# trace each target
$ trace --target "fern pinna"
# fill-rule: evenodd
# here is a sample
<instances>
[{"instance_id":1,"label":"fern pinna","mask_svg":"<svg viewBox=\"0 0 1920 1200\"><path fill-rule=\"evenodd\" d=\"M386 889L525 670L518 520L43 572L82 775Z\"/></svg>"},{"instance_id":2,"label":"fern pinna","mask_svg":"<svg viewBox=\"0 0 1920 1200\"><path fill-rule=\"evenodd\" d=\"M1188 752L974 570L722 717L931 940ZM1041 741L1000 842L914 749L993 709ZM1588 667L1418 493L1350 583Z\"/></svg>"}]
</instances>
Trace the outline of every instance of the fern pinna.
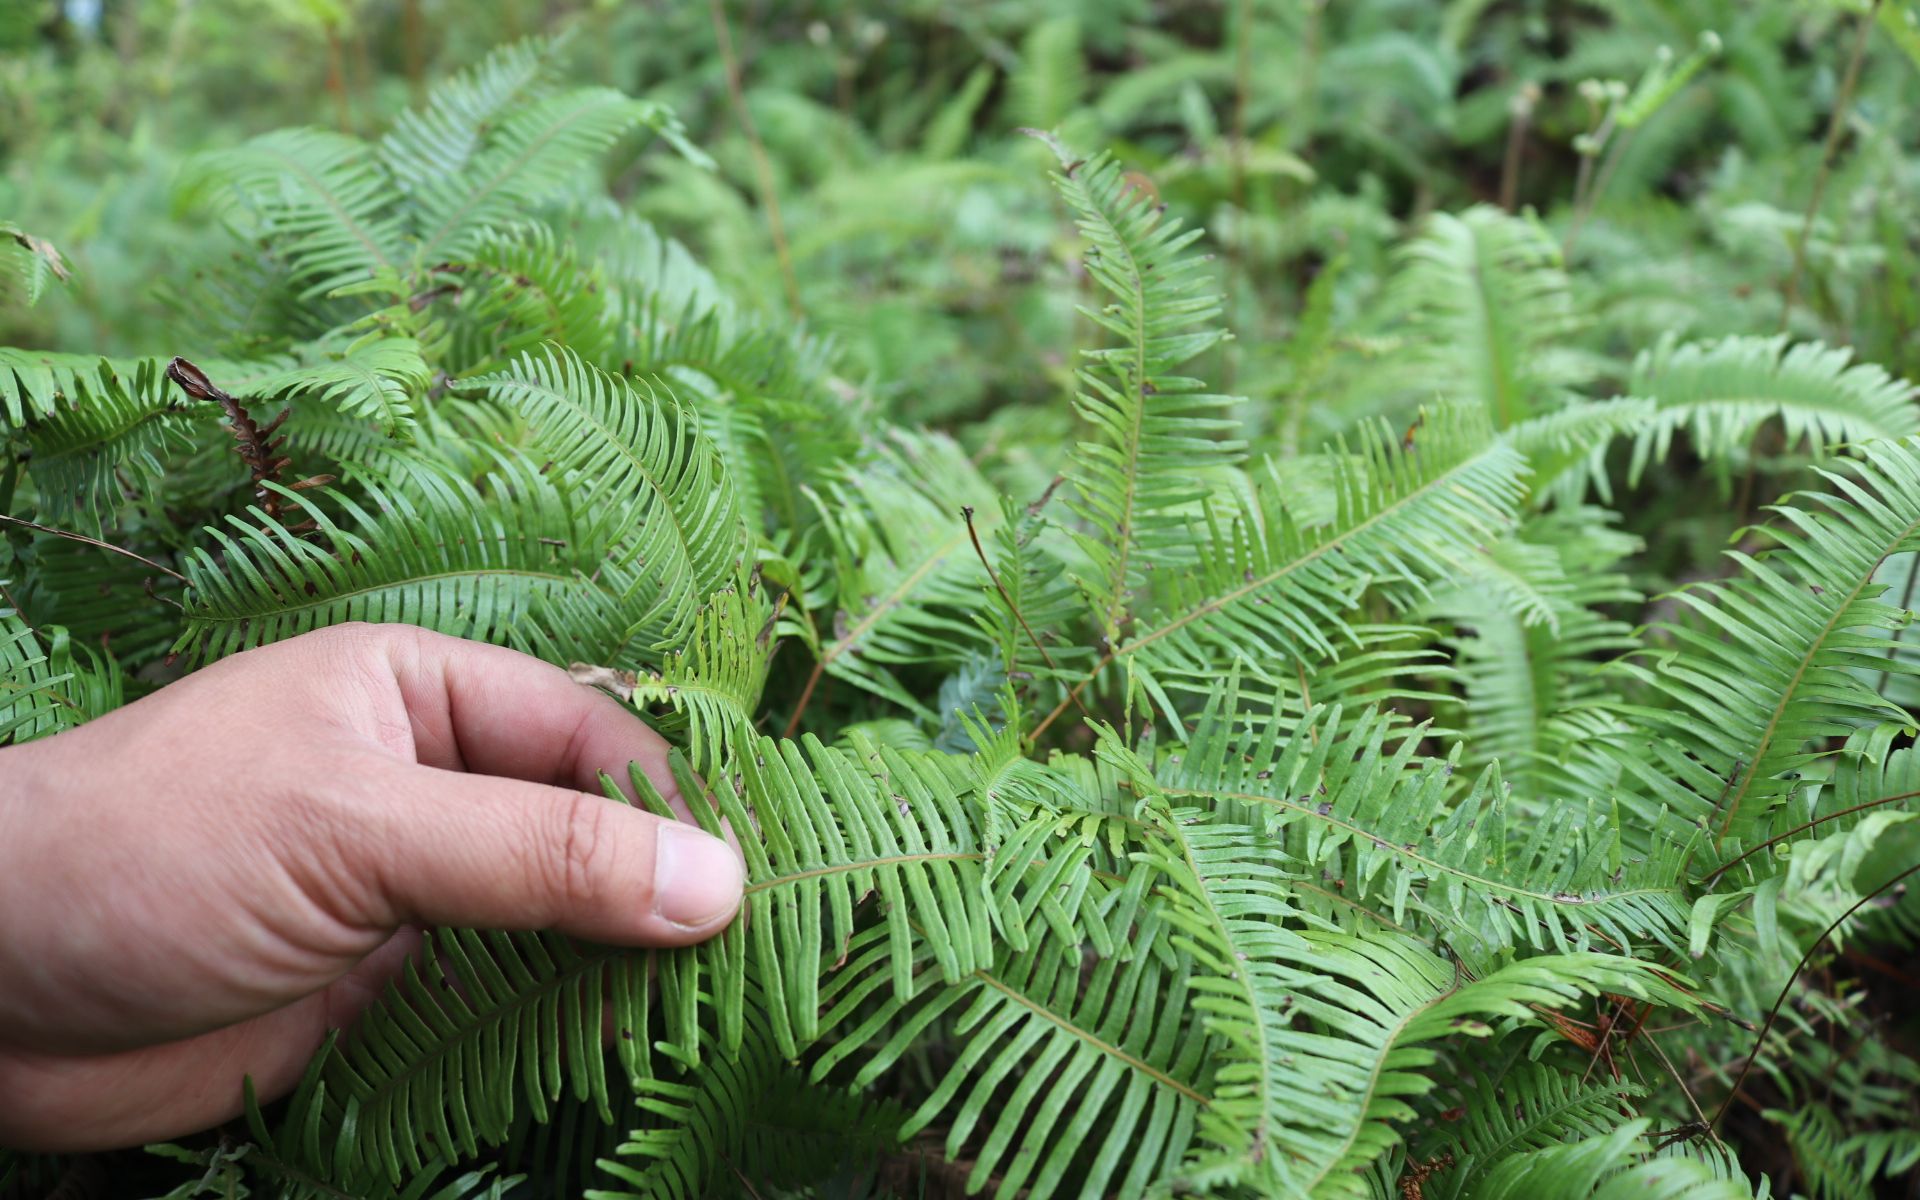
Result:
<instances>
[{"instance_id":1,"label":"fern pinna","mask_svg":"<svg viewBox=\"0 0 1920 1200\"><path fill-rule=\"evenodd\" d=\"M1054 486L1011 495L991 451L890 422L825 342L740 304L682 248L581 183L613 144L643 129L703 165L664 107L558 80L554 46L531 41L450 80L379 140L291 129L206 157L189 180L265 257L214 277L192 364L0 349L7 588L0 593L0 743L52 735L206 660L345 620L401 621L527 650L627 699L681 748L674 766L696 821L739 838L748 871L743 916L712 943L680 951L626 951L548 935L436 930L423 957L281 1104L249 1107L246 1150L166 1147L217 1177L292 1196L537 1194L560 1172L603 1197L923 1194L936 1179L1001 1196L1188 1194L1307 1197L1762 1194L1688 1102L1728 1081L1674 1069L1742 1047L1815 925L1881 885L1866 841L1911 816L1914 652L1902 641L1920 536L1920 415L1911 386L1830 346L1754 336L1656 344L1611 396L1558 344L1580 330L1582 298L1544 228L1487 206L1433 218L1407 240L1363 332L1405 349L1375 385L1402 400L1303 451L1204 380L1225 341L1215 267L1122 163L1047 136L1088 345L1071 377L1078 434L1046 458ZM1682 447L1732 478L1762 427L1819 473L1638 629L1637 540L1604 505ZM1823 1153L1848 1136L1827 1108L1779 1118L1795 1145ZM1855 1147L1869 1175L1918 1151L1893 1133ZM1787 1090L1808 1085L1779 1057L1784 1030L1754 1049ZM62 264L29 240L28 300Z\"/></svg>"}]
</instances>

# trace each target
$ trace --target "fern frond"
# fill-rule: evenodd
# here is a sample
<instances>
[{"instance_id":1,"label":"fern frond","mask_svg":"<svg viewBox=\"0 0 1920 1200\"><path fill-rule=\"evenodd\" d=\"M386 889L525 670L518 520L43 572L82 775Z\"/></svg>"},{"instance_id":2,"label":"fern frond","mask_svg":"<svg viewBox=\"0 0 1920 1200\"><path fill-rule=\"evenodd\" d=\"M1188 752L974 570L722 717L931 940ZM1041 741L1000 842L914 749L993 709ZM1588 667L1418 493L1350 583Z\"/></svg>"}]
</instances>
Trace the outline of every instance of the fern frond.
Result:
<instances>
[{"instance_id":1,"label":"fern frond","mask_svg":"<svg viewBox=\"0 0 1920 1200\"><path fill-rule=\"evenodd\" d=\"M439 931L428 934L427 950L359 1021L352 1040L323 1053L291 1102L294 1111L309 1113L306 1161L335 1183L350 1187L400 1182L451 1154L466 1158L505 1140L521 1103L539 1119L566 1092L595 1105L602 1121L612 1121L606 1056L599 1050L603 1020L610 1020L624 1048L649 1029L648 957L634 951L576 943L553 934Z\"/></svg>"},{"instance_id":2,"label":"fern frond","mask_svg":"<svg viewBox=\"0 0 1920 1200\"><path fill-rule=\"evenodd\" d=\"M1470 959L1518 945L1565 951L1604 942L1625 947L1648 939L1673 944L1686 924L1687 905L1678 887L1679 850L1662 844L1644 858L1622 862L1617 832L1597 813L1584 814L1565 804L1533 821L1523 838L1508 831L1508 796L1494 769L1481 775L1466 795L1449 804L1453 762L1421 758L1414 752L1419 730L1396 729L1393 720L1368 711L1347 722L1338 709L1313 711L1301 720L1245 718L1237 706L1237 686L1231 683L1217 694L1187 743L1155 769L1107 737L1099 752L1131 772L1136 786L1159 792L1174 806L1195 806L1280 840L1297 870L1327 870L1341 881L1341 895L1405 925L1409 910L1425 913L1459 954Z\"/></svg>"},{"instance_id":3,"label":"fern frond","mask_svg":"<svg viewBox=\"0 0 1920 1200\"><path fill-rule=\"evenodd\" d=\"M622 596L635 611L628 622L640 646L670 646L684 637L703 602L735 575L746 547L746 530L732 484L694 416L671 399L644 392L585 363L569 350L551 348L524 356L508 370L471 382L471 389L517 414L528 424L528 452L546 457L568 482L568 496L585 531L611 549L610 564L628 576Z\"/></svg>"},{"instance_id":4,"label":"fern frond","mask_svg":"<svg viewBox=\"0 0 1920 1200\"><path fill-rule=\"evenodd\" d=\"M1291 510L1274 469L1231 519L1209 515L1203 528L1189 527L1188 539L1199 546L1199 562L1192 571L1159 571L1165 578L1155 606L1111 656L1164 710L1175 714L1161 676L1216 680L1241 663L1273 683L1293 682L1297 664L1310 665L1335 654L1338 643L1355 641L1348 614L1368 587L1381 589L1402 607L1423 594L1428 582L1458 572L1458 560L1511 521L1522 492L1523 461L1511 446L1493 436L1483 412L1449 405L1428 414L1411 449L1382 429L1355 454L1333 458L1335 512L1327 524L1306 525Z\"/></svg>"},{"instance_id":5,"label":"fern frond","mask_svg":"<svg viewBox=\"0 0 1920 1200\"><path fill-rule=\"evenodd\" d=\"M387 438L397 437L415 425L415 400L425 392L431 371L418 342L411 338L389 336L377 330L352 337L343 332L303 348L296 355L305 362L249 379L245 389L248 397L301 399L310 397L332 406L346 417L375 422Z\"/></svg>"},{"instance_id":6,"label":"fern frond","mask_svg":"<svg viewBox=\"0 0 1920 1200\"><path fill-rule=\"evenodd\" d=\"M978 505L974 525L982 538L995 536L999 514L985 506L994 494L957 445L943 435L899 433L882 446L864 468L825 490L815 499L826 544L833 556L832 635L820 648L820 670L883 697L937 725L940 716L898 678L895 667L932 663L955 669L986 637L972 617L990 583L972 546L961 508Z\"/></svg>"},{"instance_id":7,"label":"fern frond","mask_svg":"<svg viewBox=\"0 0 1920 1200\"><path fill-rule=\"evenodd\" d=\"M668 136L678 137L678 124L668 110L655 102L635 99L612 88L574 89L512 108L499 124L487 130L484 148L470 155L469 165L459 172L420 178L414 193L415 263L424 268L468 257L488 229L508 225L567 187L619 138L642 124Z\"/></svg>"},{"instance_id":8,"label":"fern frond","mask_svg":"<svg viewBox=\"0 0 1920 1200\"><path fill-rule=\"evenodd\" d=\"M65 281L71 278L71 272L59 250L49 240L32 235L11 222L0 219L0 302L17 298L27 307L35 305L51 280Z\"/></svg>"},{"instance_id":9,"label":"fern frond","mask_svg":"<svg viewBox=\"0 0 1920 1200\"><path fill-rule=\"evenodd\" d=\"M346 620L396 621L530 650L529 625L569 660L611 662L628 639L629 617L618 599L625 580L606 562L608 548L591 537L599 518L584 515L552 483L523 461L502 458L485 491L430 460L362 475L364 502L337 488L303 493L277 487L289 511L314 524L319 541L301 535L255 508L250 521L230 516L227 527L206 530L215 548L195 547L186 558L185 628L175 648L202 661ZM343 512L344 523L327 511L333 504Z\"/></svg>"},{"instance_id":10,"label":"fern frond","mask_svg":"<svg viewBox=\"0 0 1920 1200\"><path fill-rule=\"evenodd\" d=\"M1566 506L1579 503L1590 489L1602 502L1611 502L1612 490L1605 457L1614 440L1642 428L1654 417L1655 405L1650 400L1616 399L1604 401L1580 401L1514 424L1505 433L1510 442L1526 459L1533 472L1529 481L1532 503L1536 508L1555 503Z\"/></svg>"},{"instance_id":11,"label":"fern frond","mask_svg":"<svg viewBox=\"0 0 1920 1200\"><path fill-rule=\"evenodd\" d=\"M1833 491L1803 494L1774 509L1781 521L1769 530L1779 547L1760 557L1729 550L1744 573L1734 581L1697 583L1674 594L1700 624L1666 626L1675 648L1618 667L1660 702L1622 710L1645 731L1616 755L1623 772L1620 795L1650 819L1663 807L1704 828L1714 850L1747 842L1774 808L1800 787L1796 775L1818 758L1820 741L1884 722L1910 726L1911 716L1877 694L1860 669L1910 672L1915 668L1888 653L1889 641L1873 634L1905 624L1907 613L1877 599L1886 589L1874 576L1887 556L1920 549L1920 442L1869 443L1849 473L1822 472Z\"/></svg>"},{"instance_id":12,"label":"fern frond","mask_svg":"<svg viewBox=\"0 0 1920 1200\"><path fill-rule=\"evenodd\" d=\"M814 1068L817 1079L842 1053L868 1051L854 1082L864 1086L894 1064L910 1043L898 1033L870 1051L860 1033L894 1024L904 1034L944 1020L961 1048L944 1077L901 1129L906 1138L938 1122L946 1126L945 1154L956 1160L973 1147L974 1161L966 1186L974 1192L993 1182L998 1200L1027 1196L1040 1200L1074 1187L1082 1195L1137 1195L1175 1171L1193 1136L1197 1114L1206 1104L1208 1038L1182 1002L1191 975L1180 956L1163 953L1171 929L1159 917L1145 912L1128 933L1130 958L1102 957L1088 964L1044 941L1024 952L1006 951L953 986L937 987L938 967L922 960L913 1003L894 1002L848 1036ZM874 954L868 946L856 945L849 966L858 967Z\"/></svg>"},{"instance_id":13,"label":"fern frond","mask_svg":"<svg viewBox=\"0 0 1920 1200\"><path fill-rule=\"evenodd\" d=\"M1454 1164L1427 1184L1431 1200L1453 1200L1473 1196L1479 1179L1511 1157L1609 1133L1622 1123L1622 1101L1643 1091L1631 1083L1595 1076L1579 1078L1555 1067L1522 1059L1500 1074L1485 1076L1471 1093L1462 1097L1462 1117L1422 1145L1421 1155L1428 1162L1450 1153Z\"/></svg>"},{"instance_id":14,"label":"fern frond","mask_svg":"<svg viewBox=\"0 0 1920 1200\"><path fill-rule=\"evenodd\" d=\"M33 452L26 465L42 498L55 513L81 516L96 533L107 523L108 511L118 507L120 484L114 473L120 468L136 479L151 480L163 474L167 457L191 444L196 424L219 416L215 405L189 403L165 376L165 361L155 358L116 360L43 352L0 349L0 413ZM235 373L232 364L208 364L208 369L224 375Z\"/></svg>"},{"instance_id":15,"label":"fern frond","mask_svg":"<svg viewBox=\"0 0 1920 1200\"><path fill-rule=\"evenodd\" d=\"M1076 537L1092 568L1084 582L1106 638L1117 643L1145 594L1150 562L1184 561L1190 550L1189 508L1206 496L1196 474L1237 463L1242 445L1230 438L1236 426L1227 414L1229 397L1208 393L1201 381L1177 374L1184 364L1227 339L1212 323L1221 311L1204 260L1184 252L1203 232L1162 218L1161 208L1131 184L1109 154L1076 162L1055 142L1062 169L1053 178L1088 244L1084 265L1111 303L1079 310L1117 340L1112 347L1083 351L1076 409L1096 435L1076 448L1066 472L1074 487L1068 503L1091 529Z\"/></svg>"},{"instance_id":16,"label":"fern frond","mask_svg":"<svg viewBox=\"0 0 1920 1200\"><path fill-rule=\"evenodd\" d=\"M467 172L489 133L513 107L541 94L559 77L560 53L568 40L564 38L527 38L492 51L480 63L434 85L424 106L401 113L377 145L378 157L402 193L413 194L429 188L435 182Z\"/></svg>"},{"instance_id":17,"label":"fern frond","mask_svg":"<svg viewBox=\"0 0 1920 1200\"><path fill-rule=\"evenodd\" d=\"M925 945L943 981L954 982L993 960L999 944L1026 948L1042 927L1076 941L1099 886L1087 873L1071 870L1089 851L1072 843L1050 846L1041 878L1064 885L1062 891L1030 886L1027 864L1043 846L1053 826L1044 819L992 852L985 832L990 801L975 792L979 779L964 756L901 752L855 738L852 751L834 749L809 736L800 743L767 739L741 750L735 775L713 786L717 810L692 800L696 815L710 829L756 830L759 836L741 838L748 874L743 917L711 941L672 956L684 973L668 976L664 991L679 1052L692 1061L699 1053L698 1005L710 1000L716 1011L720 1050L730 1056L744 1036L748 975L759 983L775 1044L790 1058L828 1027L821 1014L824 966L843 958L856 932L854 909L860 898L875 893L884 906L889 978L898 1001L913 996L915 947ZM688 775L681 795L702 796L700 782ZM995 870L989 859L1010 854L1008 868ZM1111 943L1096 935L1095 942L1110 952Z\"/></svg>"},{"instance_id":18,"label":"fern frond","mask_svg":"<svg viewBox=\"0 0 1920 1200\"><path fill-rule=\"evenodd\" d=\"M1572 712L1602 704L1614 696L1603 675L1603 663L1639 646L1628 624L1604 616L1602 606L1640 603L1642 597L1611 567L1638 548L1638 540L1607 527L1609 515L1600 510L1570 507L1530 519L1513 537L1472 558L1460 586L1441 591L1427 610L1456 624L1450 644L1462 681L1461 710L1467 763L1478 769L1497 759L1508 781L1521 789L1523 797L1548 797L1545 781L1566 758L1569 745L1560 737Z\"/></svg>"},{"instance_id":19,"label":"fern frond","mask_svg":"<svg viewBox=\"0 0 1920 1200\"><path fill-rule=\"evenodd\" d=\"M615 332L614 303L574 248L541 223L523 222L504 229L484 231L469 256L434 273L459 298L450 315L452 347L447 360L449 374L466 375L505 369L522 354L538 350L544 341L565 347L589 363L608 363Z\"/></svg>"},{"instance_id":20,"label":"fern frond","mask_svg":"<svg viewBox=\"0 0 1920 1200\"><path fill-rule=\"evenodd\" d=\"M322 297L339 288L397 272L404 259L404 228L392 209L393 181L370 147L351 136L315 129L286 129L263 135L239 148L206 156L197 166L202 177L233 190L240 205L251 212L278 253L290 264L304 300Z\"/></svg>"},{"instance_id":21,"label":"fern frond","mask_svg":"<svg viewBox=\"0 0 1920 1200\"><path fill-rule=\"evenodd\" d=\"M66 693L66 687L74 681L71 671L56 671L34 630L13 609L0 609L0 745L24 742L55 733L79 722L80 715Z\"/></svg>"},{"instance_id":22,"label":"fern frond","mask_svg":"<svg viewBox=\"0 0 1920 1200\"><path fill-rule=\"evenodd\" d=\"M617 1149L615 1159L601 1159L598 1166L622 1186L587 1191L588 1200L701 1200L760 1195L759 1188L797 1187L816 1182L845 1167L867 1167L893 1146L902 1115L890 1103L845 1090L811 1085L805 1072L782 1059L755 1005L750 1007L746 1034L737 1056L707 1059L697 1074L676 1081L660 1078L636 1080L639 1107L651 1116L649 1124L633 1131Z\"/></svg>"},{"instance_id":23,"label":"fern frond","mask_svg":"<svg viewBox=\"0 0 1920 1200\"><path fill-rule=\"evenodd\" d=\"M178 585L147 565L72 539L37 533L26 544L32 570L25 583L13 587L15 597L26 611L56 620L82 645L105 648L121 668L132 672L165 654L177 633Z\"/></svg>"},{"instance_id":24,"label":"fern frond","mask_svg":"<svg viewBox=\"0 0 1920 1200\"><path fill-rule=\"evenodd\" d=\"M1708 343L1678 343L1670 336L1636 358L1628 388L1631 395L1654 400L1652 419L1637 429L1628 477L1636 482L1650 463L1666 460L1675 433L1685 431L1697 455L1720 462L1746 454L1755 430L1776 418L1789 446L1804 444L1815 454L1828 453L1834 444L1901 438L1920 431L1920 407L1914 387L1872 364L1853 363L1851 351L1814 342L1790 343L1785 336L1728 338Z\"/></svg>"},{"instance_id":25,"label":"fern frond","mask_svg":"<svg viewBox=\"0 0 1920 1200\"><path fill-rule=\"evenodd\" d=\"M1558 245L1537 222L1481 204L1461 214L1434 214L1424 231L1401 250L1401 269L1391 286L1419 336L1418 382L1444 396L1483 405L1497 428L1506 429L1551 407L1554 389L1571 381L1547 358L1547 348L1576 327L1575 308Z\"/></svg>"},{"instance_id":26,"label":"fern frond","mask_svg":"<svg viewBox=\"0 0 1920 1200\"><path fill-rule=\"evenodd\" d=\"M1297 1033L1265 1068L1293 1084L1295 1096L1319 1094L1319 1103L1295 1109L1294 1119L1273 1135L1290 1153L1282 1160L1292 1181L1285 1194L1319 1197L1365 1197L1361 1171L1400 1141L1394 1125L1415 1115L1405 1100L1429 1092L1438 1081L1423 1072L1437 1061L1429 1044L1451 1036L1488 1036L1493 1030L1486 1018L1532 1021L1542 1009L1563 1007L1584 996L1606 993L1648 997L1686 1008L1693 1002L1648 963L1604 954L1539 955L1514 962L1474 980L1416 941L1391 934L1304 932L1301 945L1274 959L1275 987L1294 997L1287 1008L1322 1034ZM1224 1107L1217 1099L1210 1115Z\"/></svg>"},{"instance_id":27,"label":"fern frond","mask_svg":"<svg viewBox=\"0 0 1920 1200\"><path fill-rule=\"evenodd\" d=\"M717 592L697 617L685 644L664 654L657 669L638 673L631 696L637 704L660 704L683 717L689 757L697 770L716 773L753 739L753 726L775 647L773 636L774 610L753 580L738 582Z\"/></svg>"},{"instance_id":28,"label":"fern frond","mask_svg":"<svg viewBox=\"0 0 1920 1200\"><path fill-rule=\"evenodd\" d=\"M1488 1200L1522 1200L1543 1195L1581 1196L1601 1200L1751 1200L1755 1195L1744 1179L1724 1178L1702 1161L1670 1155L1645 1159L1646 1136L1651 1124L1644 1118L1626 1123L1603 1135L1508 1158L1483 1178L1474 1196Z\"/></svg>"}]
</instances>

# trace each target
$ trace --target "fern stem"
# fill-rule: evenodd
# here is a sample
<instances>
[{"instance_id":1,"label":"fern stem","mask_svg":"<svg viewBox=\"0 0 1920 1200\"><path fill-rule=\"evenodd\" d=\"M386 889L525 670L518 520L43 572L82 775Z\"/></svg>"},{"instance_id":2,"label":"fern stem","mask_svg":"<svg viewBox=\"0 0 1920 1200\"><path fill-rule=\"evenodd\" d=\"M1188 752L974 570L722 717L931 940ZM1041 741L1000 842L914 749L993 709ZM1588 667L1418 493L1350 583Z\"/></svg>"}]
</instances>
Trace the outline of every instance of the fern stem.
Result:
<instances>
[{"instance_id":1,"label":"fern stem","mask_svg":"<svg viewBox=\"0 0 1920 1200\"><path fill-rule=\"evenodd\" d=\"M794 317L801 318L805 315L783 223L769 157L745 99L740 66L734 50L729 25L720 0L709 0L709 7L721 56L731 106L751 149L761 204L765 210L789 308Z\"/></svg>"},{"instance_id":2,"label":"fern stem","mask_svg":"<svg viewBox=\"0 0 1920 1200\"><path fill-rule=\"evenodd\" d=\"M1523 156L1533 113L1540 94L1539 86L1529 81L1518 89L1509 105L1510 123L1503 161L1499 194L1500 207L1509 214L1515 210Z\"/></svg>"},{"instance_id":3,"label":"fern stem","mask_svg":"<svg viewBox=\"0 0 1920 1200\"><path fill-rule=\"evenodd\" d=\"M1734 1101L1739 1095L1746 1079L1799 976L1814 955L1840 926L1871 901L1920 872L1919 861L1863 896L1830 923L1805 951L1784 985L1757 1035L1752 1049L1744 1061L1731 1089L1712 1119L1710 1127L1716 1130Z\"/></svg>"},{"instance_id":4,"label":"fern stem","mask_svg":"<svg viewBox=\"0 0 1920 1200\"><path fill-rule=\"evenodd\" d=\"M1067 697L1052 709L1036 728L1031 736L1032 740L1037 744L1038 739L1062 713L1071 704L1080 705L1079 696L1083 689L1096 678L1114 660L1115 654L1110 650L1088 673L1069 690Z\"/></svg>"},{"instance_id":5,"label":"fern stem","mask_svg":"<svg viewBox=\"0 0 1920 1200\"><path fill-rule=\"evenodd\" d=\"M1850 55L1824 138L1820 163L1795 246L1790 274L1784 286L1780 330L1786 331L1806 265L1806 248L1823 199L1841 134L1856 91L1871 31L1876 19L1881 0L1873 0L1860 15Z\"/></svg>"},{"instance_id":6,"label":"fern stem","mask_svg":"<svg viewBox=\"0 0 1920 1200\"><path fill-rule=\"evenodd\" d=\"M187 581L185 576L153 560L120 546L79 533L47 526L0 512L0 521L25 528L96 547L130 558L165 574L184 585Z\"/></svg>"},{"instance_id":7,"label":"fern stem","mask_svg":"<svg viewBox=\"0 0 1920 1200\"><path fill-rule=\"evenodd\" d=\"M1051 670L1058 674L1058 665L1028 621L1023 612L1007 590L983 548L973 521L973 506L963 506L961 510L974 549L998 593ZM1006 665L1010 675L1019 668L1017 661L1011 661ZM1079 705L1077 696L1069 692L1069 700ZM1082 716L1091 717L1081 705Z\"/></svg>"},{"instance_id":8,"label":"fern stem","mask_svg":"<svg viewBox=\"0 0 1920 1200\"><path fill-rule=\"evenodd\" d=\"M1795 826L1748 849L1702 878L1698 886L1709 890L1717 880L1741 862L1755 854L1823 824L1842 817L1888 804L1920 797L1920 792L1907 792L1866 802L1824 815Z\"/></svg>"},{"instance_id":9,"label":"fern stem","mask_svg":"<svg viewBox=\"0 0 1920 1200\"><path fill-rule=\"evenodd\" d=\"M1208 1107L1211 1102L1208 1097L1118 1046L1073 1023L983 970L976 970L973 975L987 986L1002 993L1018 1004L1050 1022L1060 1029L1089 1044L1110 1057L1129 1066L1201 1107Z\"/></svg>"},{"instance_id":10,"label":"fern stem","mask_svg":"<svg viewBox=\"0 0 1920 1200\"><path fill-rule=\"evenodd\" d=\"M327 66L326 89L333 98L336 111L336 121L341 132L351 135L353 131L348 105L345 77L344 52L336 24L329 20L323 27L327 50Z\"/></svg>"}]
</instances>

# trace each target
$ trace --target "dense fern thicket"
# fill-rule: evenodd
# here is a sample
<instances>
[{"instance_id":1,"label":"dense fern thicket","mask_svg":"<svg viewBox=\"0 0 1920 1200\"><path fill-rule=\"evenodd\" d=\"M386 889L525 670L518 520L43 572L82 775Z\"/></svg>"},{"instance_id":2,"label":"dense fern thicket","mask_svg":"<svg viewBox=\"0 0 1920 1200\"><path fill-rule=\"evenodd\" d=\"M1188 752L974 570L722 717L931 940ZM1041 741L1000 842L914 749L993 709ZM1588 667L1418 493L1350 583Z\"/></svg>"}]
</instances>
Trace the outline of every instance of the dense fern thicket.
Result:
<instances>
[{"instance_id":1,"label":"dense fern thicket","mask_svg":"<svg viewBox=\"0 0 1920 1200\"><path fill-rule=\"evenodd\" d=\"M744 918L704 947L637 953L536 934L450 930L287 1099L113 1169L171 1195L1574 1197L1914 1196L1920 1184L1920 897L1920 659L1907 636L1920 568L1920 7L1908 0L1458 0L690 5L202 2L8 7L0 21L0 644L0 744L53 735L223 655L343 620L402 621L524 649L628 700L669 739L698 820L740 834L750 879ZM88 1165L0 1153L0 1193L37 1196Z\"/></svg>"}]
</instances>

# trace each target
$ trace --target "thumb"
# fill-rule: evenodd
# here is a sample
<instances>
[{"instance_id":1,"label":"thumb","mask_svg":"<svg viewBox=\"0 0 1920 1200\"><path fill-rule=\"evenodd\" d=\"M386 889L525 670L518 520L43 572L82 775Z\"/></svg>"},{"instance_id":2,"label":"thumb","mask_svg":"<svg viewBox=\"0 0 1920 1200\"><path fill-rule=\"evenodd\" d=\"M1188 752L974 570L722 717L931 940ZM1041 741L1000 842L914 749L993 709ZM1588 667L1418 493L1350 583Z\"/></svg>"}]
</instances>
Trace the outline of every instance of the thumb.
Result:
<instances>
[{"instance_id":1,"label":"thumb","mask_svg":"<svg viewBox=\"0 0 1920 1200\"><path fill-rule=\"evenodd\" d=\"M701 941L723 930L742 902L743 867L732 847L692 825L677 823L602 797L550 785L406 765L381 781L383 796L360 844L365 860L355 874L372 886L365 916L381 929L407 922L503 929L553 928L590 940L617 944L672 946Z\"/></svg>"}]
</instances>

